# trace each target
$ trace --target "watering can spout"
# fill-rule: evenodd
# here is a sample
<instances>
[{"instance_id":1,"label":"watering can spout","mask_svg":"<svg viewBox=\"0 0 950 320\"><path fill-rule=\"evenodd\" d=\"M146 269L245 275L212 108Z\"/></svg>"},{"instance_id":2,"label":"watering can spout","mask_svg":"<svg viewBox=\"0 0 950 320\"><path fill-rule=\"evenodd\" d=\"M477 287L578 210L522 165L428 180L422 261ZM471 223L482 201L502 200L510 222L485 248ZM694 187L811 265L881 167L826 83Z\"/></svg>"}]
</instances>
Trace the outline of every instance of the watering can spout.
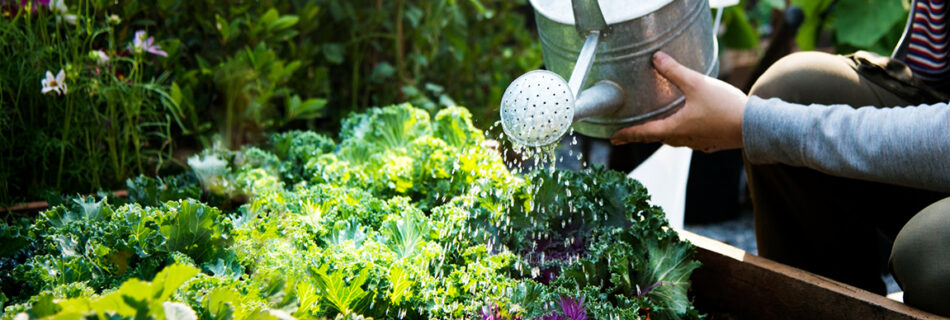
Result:
<instances>
[{"instance_id":1,"label":"watering can spout","mask_svg":"<svg viewBox=\"0 0 950 320\"><path fill-rule=\"evenodd\" d=\"M684 98L669 81L659 75L650 62L652 54L658 50L676 53L676 58L691 69L713 75L718 71L717 52L708 2L701 0L530 0L536 13L546 69L531 71L515 79L505 90L499 108L502 128L509 139L518 144L529 146L540 146L554 144L573 127L578 133L597 138L607 138L618 129L671 114L681 105ZM600 10L604 2L608 11Z\"/></svg>"},{"instance_id":2,"label":"watering can spout","mask_svg":"<svg viewBox=\"0 0 950 320\"><path fill-rule=\"evenodd\" d=\"M581 92L575 103L573 122L575 122L590 118L602 117L611 115L622 107L624 103L624 92L621 86L614 82L609 80L602 80L589 88Z\"/></svg>"}]
</instances>

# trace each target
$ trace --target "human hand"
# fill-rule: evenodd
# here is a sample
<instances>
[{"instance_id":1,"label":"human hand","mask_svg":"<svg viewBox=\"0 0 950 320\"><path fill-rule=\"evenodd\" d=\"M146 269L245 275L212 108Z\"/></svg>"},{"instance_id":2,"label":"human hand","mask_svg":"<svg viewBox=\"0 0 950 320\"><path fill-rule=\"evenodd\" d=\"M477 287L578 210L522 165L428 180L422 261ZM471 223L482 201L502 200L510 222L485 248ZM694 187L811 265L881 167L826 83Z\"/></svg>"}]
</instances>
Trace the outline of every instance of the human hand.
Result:
<instances>
[{"instance_id":1,"label":"human hand","mask_svg":"<svg viewBox=\"0 0 950 320\"><path fill-rule=\"evenodd\" d=\"M742 148L742 121L745 105L748 97L738 89L720 80L703 75L680 64L664 52L657 52L653 57L654 66L660 73L682 91L685 96L685 105L667 118L652 121L618 130L611 137L611 144L618 145L634 142L661 142L674 146L685 146L706 152L738 148Z\"/></svg>"}]
</instances>

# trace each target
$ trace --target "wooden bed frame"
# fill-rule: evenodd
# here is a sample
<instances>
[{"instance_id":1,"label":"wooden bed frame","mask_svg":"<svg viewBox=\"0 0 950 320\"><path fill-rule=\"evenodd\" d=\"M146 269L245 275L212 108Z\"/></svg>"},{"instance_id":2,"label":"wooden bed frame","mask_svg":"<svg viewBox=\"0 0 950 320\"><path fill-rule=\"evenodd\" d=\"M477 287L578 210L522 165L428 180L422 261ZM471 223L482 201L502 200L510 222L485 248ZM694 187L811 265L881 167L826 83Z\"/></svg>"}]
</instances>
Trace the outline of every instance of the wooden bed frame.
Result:
<instances>
[{"instance_id":1,"label":"wooden bed frame","mask_svg":"<svg viewBox=\"0 0 950 320\"><path fill-rule=\"evenodd\" d=\"M894 300L839 282L757 256L723 243L683 230L677 230L681 238L692 242L697 249L697 258L704 264L692 274L691 295L700 311L711 313L712 318L743 319L950 319L919 310Z\"/></svg>"}]
</instances>

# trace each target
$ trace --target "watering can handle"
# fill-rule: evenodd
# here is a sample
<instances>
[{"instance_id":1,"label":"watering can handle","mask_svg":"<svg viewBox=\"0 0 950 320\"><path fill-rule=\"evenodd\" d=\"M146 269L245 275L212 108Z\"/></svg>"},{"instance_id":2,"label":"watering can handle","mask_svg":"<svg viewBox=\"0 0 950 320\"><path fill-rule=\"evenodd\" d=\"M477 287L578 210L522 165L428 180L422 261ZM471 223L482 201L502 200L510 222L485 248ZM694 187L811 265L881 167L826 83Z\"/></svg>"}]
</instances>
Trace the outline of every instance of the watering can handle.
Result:
<instances>
[{"instance_id":1,"label":"watering can handle","mask_svg":"<svg viewBox=\"0 0 950 320\"><path fill-rule=\"evenodd\" d=\"M598 0L572 0L572 6L576 29L585 38L594 31L600 31L601 36L606 32L608 27L598 2Z\"/></svg>"}]
</instances>

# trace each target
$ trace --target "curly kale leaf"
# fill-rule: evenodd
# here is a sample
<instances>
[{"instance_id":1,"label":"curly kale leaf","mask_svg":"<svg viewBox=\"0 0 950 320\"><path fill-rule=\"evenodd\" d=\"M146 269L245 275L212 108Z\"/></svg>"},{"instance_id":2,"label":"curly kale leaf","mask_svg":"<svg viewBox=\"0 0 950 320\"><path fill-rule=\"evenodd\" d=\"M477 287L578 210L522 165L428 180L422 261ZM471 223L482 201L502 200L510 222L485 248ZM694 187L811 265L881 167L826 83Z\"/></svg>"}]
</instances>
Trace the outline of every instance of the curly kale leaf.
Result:
<instances>
[{"instance_id":1,"label":"curly kale leaf","mask_svg":"<svg viewBox=\"0 0 950 320\"><path fill-rule=\"evenodd\" d=\"M279 170L282 178L289 182L297 182L306 178L306 164L324 154L330 153L336 149L336 144L329 137L309 131L290 131L271 136L269 143L270 149L277 158L282 159Z\"/></svg>"},{"instance_id":2,"label":"curly kale leaf","mask_svg":"<svg viewBox=\"0 0 950 320\"><path fill-rule=\"evenodd\" d=\"M408 143L417 138L431 134L431 126L429 114L423 110L415 108L408 104L402 104L381 108L372 108L365 113L353 114L343 121L340 136L344 143L354 143L372 148L386 150L404 148Z\"/></svg>"},{"instance_id":3,"label":"curly kale leaf","mask_svg":"<svg viewBox=\"0 0 950 320\"><path fill-rule=\"evenodd\" d=\"M460 107L450 107L440 110L436 115L433 124L433 136L437 137L454 147L462 149L480 146L484 139L482 131L476 128L472 123L472 115L467 109Z\"/></svg>"},{"instance_id":4,"label":"curly kale leaf","mask_svg":"<svg viewBox=\"0 0 950 320\"><path fill-rule=\"evenodd\" d=\"M427 218L423 216L421 212L405 203L402 204L405 208L401 215L394 216L389 220L385 221L380 231L380 235L388 248L394 252L399 259L409 258L418 253L419 249L428 238L431 228Z\"/></svg>"},{"instance_id":5,"label":"curly kale leaf","mask_svg":"<svg viewBox=\"0 0 950 320\"><path fill-rule=\"evenodd\" d=\"M335 143L329 137L310 131L299 131L296 130L272 135L269 141L272 152L279 158L300 163L304 163L309 159L327 153L332 152L336 147Z\"/></svg>"},{"instance_id":6,"label":"curly kale leaf","mask_svg":"<svg viewBox=\"0 0 950 320\"><path fill-rule=\"evenodd\" d=\"M211 190L216 193L223 193L227 186L226 175L231 172L229 162L224 160L216 154L205 152L205 154L191 156L187 161L188 165L198 178L203 186L206 190Z\"/></svg>"},{"instance_id":7,"label":"curly kale leaf","mask_svg":"<svg viewBox=\"0 0 950 320\"><path fill-rule=\"evenodd\" d=\"M168 214L158 221L160 233L165 237L164 247L169 252L179 252L184 253L199 263L211 262L213 258L217 257L228 243L228 234L232 228L220 210L190 199L166 203L165 208Z\"/></svg>"},{"instance_id":8,"label":"curly kale leaf","mask_svg":"<svg viewBox=\"0 0 950 320\"><path fill-rule=\"evenodd\" d=\"M115 286L128 276L144 274L151 278L164 259L149 259L158 249L162 241L157 233L153 218L157 214L152 210L143 210L139 205L125 205L115 209L104 200L97 201L91 198L78 198L73 202L42 212L35 221L29 238L36 249L35 255L15 267L14 274L24 287L36 290L49 290L75 282L88 281L90 286L97 290Z\"/></svg>"},{"instance_id":9,"label":"curly kale leaf","mask_svg":"<svg viewBox=\"0 0 950 320\"><path fill-rule=\"evenodd\" d=\"M85 283L95 291L111 288L132 277L150 278L167 263L178 260L194 261L200 264L215 263L220 259L230 259L224 254L231 223L225 219L218 210L192 200L169 202L165 208L143 207L137 204L130 204L114 207L104 199L97 201L92 198L77 198L73 203L42 212L37 219L29 239L36 249L35 254L13 268L13 276L27 292L54 290L76 283Z\"/></svg>"},{"instance_id":10,"label":"curly kale leaf","mask_svg":"<svg viewBox=\"0 0 950 320\"><path fill-rule=\"evenodd\" d=\"M655 319L684 319L696 316L687 295L690 274L699 266L699 262L692 260L692 246L673 237L657 238L642 238L632 229L605 229L598 232L598 239L591 246L592 253L577 263L566 266L561 276L555 281L555 285L570 290L582 290L586 288L597 288L596 294L587 296L589 304L594 305L595 319L617 312L647 312Z\"/></svg>"},{"instance_id":11,"label":"curly kale leaf","mask_svg":"<svg viewBox=\"0 0 950 320\"><path fill-rule=\"evenodd\" d=\"M129 199L132 202L150 206L158 206L165 202L191 198L200 200L202 192L201 186L196 176L190 172L177 175L162 177L152 178L141 175L135 178L131 178L126 181Z\"/></svg>"},{"instance_id":12,"label":"curly kale leaf","mask_svg":"<svg viewBox=\"0 0 950 320\"><path fill-rule=\"evenodd\" d=\"M688 318L691 305L687 293L690 285L689 278L693 271L700 266L699 261L691 260L692 248L687 242L671 241L661 241L650 239L646 243L647 253L647 261L646 268L637 271L640 290L639 296L645 296L653 302L655 307L651 309L658 319L677 319Z\"/></svg>"},{"instance_id":13,"label":"curly kale leaf","mask_svg":"<svg viewBox=\"0 0 950 320\"><path fill-rule=\"evenodd\" d=\"M97 297L83 297L73 298L61 301L54 301L51 296L42 296L26 313L32 318L50 317L62 319L96 316L101 319L109 319L113 315L125 318L184 319L198 319L194 311L188 305L170 301L175 292L186 282L195 276L199 271L193 267L182 265L170 265L156 275L151 283L134 278L128 280L121 284L116 291Z\"/></svg>"},{"instance_id":14,"label":"curly kale leaf","mask_svg":"<svg viewBox=\"0 0 950 320\"><path fill-rule=\"evenodd\" d=\"M29 221L25 219L17 219L8 224L0 221L0 243L4 244L0 248L0 309L10 299L15 299L33 291L28 288L23 288L23 284L18 284L16 279L13 273L16 266L24 263L35 254L35 244L29 233L30 227Z\"/></svg>"},{"instance_id":15,"label":"curly kale leaf","mask_svg":"<svg viewBox=\"0 0 950 320\"><path fill-rule=\"evenodd\" d=\"M329 245L344 246L351 245L357 248L361 246L363 242L367 237L366 228L357 223L350 221L337 221L333 228L325 240Z\"/></svg>"},{"instance_id":16,"label":"curly kale leaf","mask_svg":"<svg viewBox=\"0 0 950 320\"><path fill-rule=\"evenodd\" d=\"M329 302L330 306L344 316L349 316L354 313L359 313L367 307L373 296L373 295L361 288L364 283L369 277L369 273L364 269L359 272L357 276L347 280L344 272L337 271L328 274L326 268L312 270L315 275L313 279L316 286L321 292L324 298Z\"/></svg>"},{"instance_id":17,"label":"curly kale leaf","mask_svg":"<svg viewBox=\"0 0 950 320\"><path fill-rule=\"evenodd\" d=\"M519 210L515 207L507 211L512 230L504 235L505 243L520 252L527 262L541 269L535 280L547 283L557 276L561 263L586 255L596 230L604 228L630 228L645 231L643 237L656 237L661 234L655 232L666 222L661 212L654 212L645 200L645 189L637 182L620 173L600 168L594 168L581 172L541 170L528 175L531 187L523 197L529 204L530 210Z\"/></svg>"},{"instance_id":18,"label":"curly kale leaf","mask_svg":"<svg viewBox=\"0 0 950 320\"><path fill-rule=\"evenodd\" d=\"M380 197L408 196L423 210L427 211L465 193L474 186L490 182L485 188L493 190L505 190L514 184L514 175L506 168L497 152L482 146L483 133L472 126L470 114L463 108L450 108L440 111L432 122L425 111L404 104L372 109L365 113L351 115L342 126L340 147L332 154L325 154L309 160L305 167L305 175L311 178L311 182L346 186L365 189Z\"/></svg>"}]
</instances>

